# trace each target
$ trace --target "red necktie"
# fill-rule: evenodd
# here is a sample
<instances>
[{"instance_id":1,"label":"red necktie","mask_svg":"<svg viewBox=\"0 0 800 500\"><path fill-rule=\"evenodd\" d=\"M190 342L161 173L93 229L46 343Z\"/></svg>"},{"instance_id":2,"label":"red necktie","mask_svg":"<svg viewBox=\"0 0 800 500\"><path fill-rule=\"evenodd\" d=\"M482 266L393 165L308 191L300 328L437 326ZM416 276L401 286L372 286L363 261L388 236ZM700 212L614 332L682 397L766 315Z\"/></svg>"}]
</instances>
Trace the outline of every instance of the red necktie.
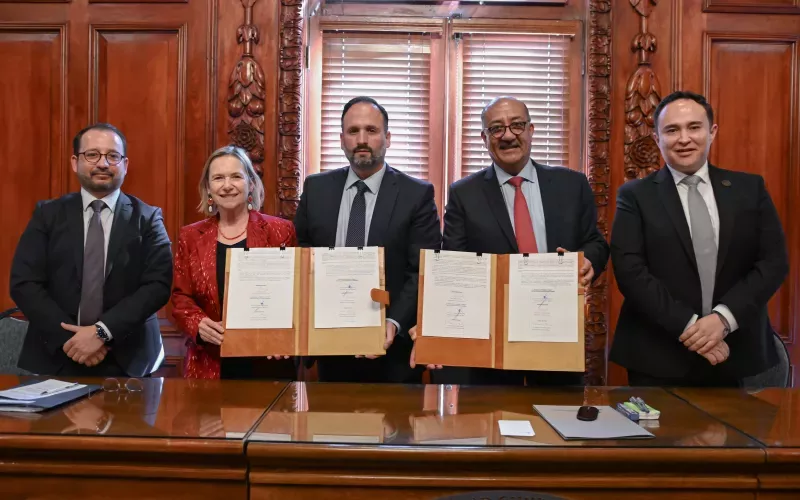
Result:
<instances>
[{"instance_id":1,"label":"red necktie","mask_svg":"<svg viewBox=\"0 0 800 500\"><path fill-rule=\"evenodd\" d=\"M521 189L521 185L524 180L522 177L516 176L510 179L508 183L515 187L514 210L514 221L516 238L518 245L519 253L538 253L538 249L532 222L526 199Z\"/></svg>"}]
</instances>

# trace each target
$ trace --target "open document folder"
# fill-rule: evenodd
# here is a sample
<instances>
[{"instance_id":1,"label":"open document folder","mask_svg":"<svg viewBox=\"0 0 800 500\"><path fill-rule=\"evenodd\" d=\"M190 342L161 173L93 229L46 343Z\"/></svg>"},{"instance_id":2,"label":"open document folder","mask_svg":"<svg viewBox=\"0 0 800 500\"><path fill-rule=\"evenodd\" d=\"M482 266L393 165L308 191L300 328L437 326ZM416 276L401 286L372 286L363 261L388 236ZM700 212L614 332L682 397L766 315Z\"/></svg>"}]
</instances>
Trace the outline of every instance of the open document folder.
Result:
<instances>
[{"instance_id":1,"label":"open document folder","mask_svg":"<svg viewBox=\"0 0 800 500\"><path fill-rule=\"evenodd\" d=\"M593 421L584 421L576 419L579 406L533 405L534 409L543 417L546 422L556 430L563 439L568 440L646 438L654 438L653 434L638 425L609 406L596 406L599 411L597 419Z\"/></svg>"},{"instance_id":2,"label":"open document folder","mask_svg":"<svg viewBox=\"0 0 800 500\"><path fill-rule=\"evenodd\" d=\"M86 385L49 379L51 380L34 380L0 392L0 412L24 412L29 413L45 411L84 397L100 389L100 385Z\"/></svg>"}]
</instances>

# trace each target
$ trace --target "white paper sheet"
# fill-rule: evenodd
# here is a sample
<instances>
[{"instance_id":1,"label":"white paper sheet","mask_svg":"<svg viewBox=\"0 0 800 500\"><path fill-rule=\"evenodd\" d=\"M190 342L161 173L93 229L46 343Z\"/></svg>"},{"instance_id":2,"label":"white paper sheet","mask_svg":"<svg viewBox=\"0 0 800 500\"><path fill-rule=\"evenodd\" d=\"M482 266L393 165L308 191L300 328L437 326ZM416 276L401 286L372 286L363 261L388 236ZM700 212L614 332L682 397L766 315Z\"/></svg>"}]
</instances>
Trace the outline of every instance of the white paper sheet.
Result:
<instances>
[{"instance_id":1,"label":"white paper sheet","mask_svg":"<svg viewBox=\"0 0 800 500\"><path fill-rule=\"evenodd\" d=\"M295 250L288 247L285 251L278 248L252 248L247 251L243 249L232 249L231 254L231 261L229 281L226 290L228 297L226 320L226 327L230 329L243 329L292 328L294 288Z\"/></svg>"},{"instance_id":2,"label":"white paper sheet","mask_svg":"<svg viewBox=\"0 0 800 500\"><path fill-rule=\"evenodd\" d=\"M22 401L31 401L83 388L85 385L69 382L65 382L53 379L43 381L2 391L0 391L0 397Z\"/></svg>"},{"instance_id":3,"label":"white paper sheet","mask_svg":"<svg viewBox=\"0 0 800 500\"><path fill-rule=\"evenodd\" d=\"M425 250L425 267L423 307L423 335L427 337L436 337L486 339L490 338L490 300L491 259L486 256L478 257L475 253L444 251L437 254L432 250Z\"/></svg>"},{"instance_id":4,"label":"white paper sheet","mask_svg":"<svg viewBox=\"0 0 800 500\"><path fill-rule=\"evenodd\" d=\"M508 342L578 342L578 253L566 253L561 257L554 253L547 254L530 254L527 258L520 254L510 255Z\"/></svg>"},{"instance_id":5,"label":"white paper sheet","mask_svg":"<svg viewBox=\"0 0 800 500\"><path fill-rule=\"evenodd\" d=\"M315 329L332 328L369 327L381 327L381 305L371 299L371 289L380 288L379 259L378 247L366 247L361 250L348 247L338 247L334 249L322 248L314 248L315 302Z\"/></svg>"},{"instance_id":6,"label":"white paper sheet","mask_svg":"<svg viewBox=\"0 0 800 500\"><path fill-rule=\"evenodd\" d=\"M499 420L498 423L500 432L502 436L508 436L529 437L536 436L529 420Z\"/></svg>"}]
</instances>

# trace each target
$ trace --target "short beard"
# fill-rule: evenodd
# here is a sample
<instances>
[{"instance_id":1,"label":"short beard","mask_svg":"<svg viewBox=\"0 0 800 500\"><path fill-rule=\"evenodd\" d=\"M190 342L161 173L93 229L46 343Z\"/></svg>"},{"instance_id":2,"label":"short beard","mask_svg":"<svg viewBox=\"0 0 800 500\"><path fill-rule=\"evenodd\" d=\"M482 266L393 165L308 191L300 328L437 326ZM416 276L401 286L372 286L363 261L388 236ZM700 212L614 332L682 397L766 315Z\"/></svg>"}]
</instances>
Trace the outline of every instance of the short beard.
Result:
<instances>
[{"instance_id":1,"label":"short beard","mask_svg":"<svg viewBox=\"0 0 800 500\"><path fill-rule=\"evenodd\" d=\"M351 168L357 171L371 171L383 164L385 158L385 154L380 156L372 155L368 158L360 159L355 152L350 156L348 158Z\"/></svg>"}]
</instances>

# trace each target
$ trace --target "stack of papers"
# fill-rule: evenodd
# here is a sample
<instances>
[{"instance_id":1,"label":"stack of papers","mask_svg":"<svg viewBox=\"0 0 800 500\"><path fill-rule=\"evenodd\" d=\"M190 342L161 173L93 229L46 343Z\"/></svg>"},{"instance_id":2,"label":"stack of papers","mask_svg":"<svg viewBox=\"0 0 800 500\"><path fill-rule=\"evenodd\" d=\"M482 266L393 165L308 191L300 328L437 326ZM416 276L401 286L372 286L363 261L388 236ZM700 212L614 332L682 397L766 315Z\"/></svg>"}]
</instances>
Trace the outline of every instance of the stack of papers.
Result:
<instances>
[{"instance_id":1,"label":"stack of papers","mask_svg":"<svg viewBox=\"0 0 800 500\"><path fill-rule=\"evenodd\" d=\"M8 390L0 391L0 397L15 400L13 403L17 403L20 401L31 401L64 393L81 389L86 386L78 383L64 382L52 379L36 383L16 387ZM12 402L4 402L0 399L0 404L9 404Z\"/></svg>"},{"instance_id":2,"label":"stack of papers","mask_svg":"<svg viewBox=\"0 0 800 500\"><path fill-rule=\"evenodd\" d=\"M0 392L0 412L17 412L28 413L44 411L68 403L100 389L100 385L90 385L54 380L46 380L40 382L34 381L9 389Z\"/></svg>"}]
</instances>

